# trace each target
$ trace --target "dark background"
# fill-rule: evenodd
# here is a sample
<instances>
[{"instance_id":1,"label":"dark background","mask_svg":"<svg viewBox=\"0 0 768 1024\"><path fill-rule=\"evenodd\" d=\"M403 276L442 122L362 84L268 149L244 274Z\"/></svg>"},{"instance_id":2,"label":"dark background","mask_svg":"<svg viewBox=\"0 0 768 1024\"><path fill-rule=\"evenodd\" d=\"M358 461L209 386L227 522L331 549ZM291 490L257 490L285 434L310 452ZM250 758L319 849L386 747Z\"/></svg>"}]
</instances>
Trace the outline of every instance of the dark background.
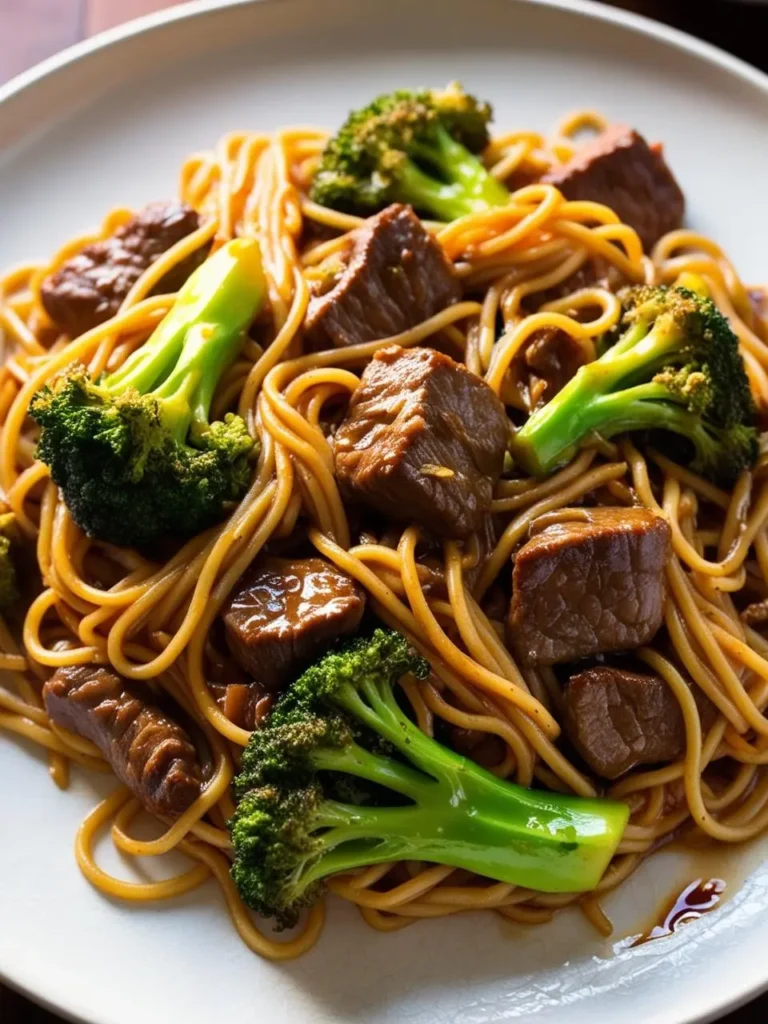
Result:
<instances>
[{"instance_id":1,"label":"dark background","mask_svg":"<svg viewBox=\"0 0 768 1024\"><path fill-rule=\"evenodd\" d=\"M168 0L0 0L0 83L59 50L95 33L143 14L173 6ZM768 72L768 7L731 0L614 0L613 5L645 14L708 40ZM58 1019L0 984L0 1024L60 1024ZM768 1021L768 994L724 1019L723 1024L755 1024Z\"/></svg>"}]
</instances>

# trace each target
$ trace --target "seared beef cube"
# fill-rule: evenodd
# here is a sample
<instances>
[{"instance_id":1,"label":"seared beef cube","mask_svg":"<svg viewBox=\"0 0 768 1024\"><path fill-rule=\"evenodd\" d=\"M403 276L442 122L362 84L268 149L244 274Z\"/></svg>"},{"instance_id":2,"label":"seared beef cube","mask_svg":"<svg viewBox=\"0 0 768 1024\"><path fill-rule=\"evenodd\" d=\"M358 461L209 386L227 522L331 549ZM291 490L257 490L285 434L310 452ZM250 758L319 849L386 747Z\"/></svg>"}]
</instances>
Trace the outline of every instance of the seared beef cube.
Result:
<instances>
[{"instance_id":1,"label":"seared beef cube","mask_svg":"<svg viewBox=\"0 0 768 1024\"><path fill-rule=\"evenodd\" d=\"M515 358L515 368L517 372L518 386L526 406L530 410L538 409L556 395L575 374L585 360L584 351L581 345L565 331L555 327L545 327L536 331L530 336L521 352Z\"/></svg>"},{"instance_id":2,"label":"seared beef cube","mask_svg":"<svg viewBox=\"0 0 768 1024\"><path fill-rule=\"evenodd\" d=\"M49 316L70 338L75 338L115 315L131 288L149 266L174 245L199 228L200 220L197 213L184 203L174 201L150 204L108 238L88 245L64 263L42 282L41 295L43 304ZM159 282L154 292L176 292L205 257L204 248L182 261Z\"/></svg>"},{"instance_id":3,"label":"seared beef cube","mask_svg":"<svg viewBox=\"0 0 768 1024\"><path fill-rule=\"evenodd\" d=\"M685 204L684 195L665 161L660 146L650 146L641 135L628 126L619 124L608 128L596 138L579 149L568 163L551 171L543 177L542 181L556 186L568 200L593 201L609 206L622 221L636 230L646 251L650 250L661 236L682 226Z\"/></svg>"},{"instance_id":4,"label":"seared beef cube","mask_svg":"<svg viewBox=\"0 0 768 1024\"><path fill-rule=\"evenodd\" d=\"M335 471L344 492L399 522L417 522L438 536L462 538L481 528L491 503L493 489L501 473L510 426L503 405L484 381L445 355L428 348L405 349L392 345L378 352L363 372L361 385L354 394L345 420L335 435Z\"/></svg>"},{"instance_id":5,"label":"seared beef cube","mask_svg":"<svg viewBox=\"0 0 768 1024\"><path fill-rule=\"evenodd\" d=\"M571 677L565 688L565 728L576 749L596 774L606 779L614 779L636 766L674 762L684 755L686 738L684 722L679 703L667 683L656 674L640 674L613 667L601 666L585 670ZM705 733L714 722L715 708L702 692L693 689Z\"/></svg>"},{"instance_id":6,"label":"seared beef cube","mask_svg":"<svg viewBox=\"0 0 768 1024\"><path fill-rule=\"evenodd\" d=\"M453 268L440 245L427 232L409 206L394 204L368 220L355 234L351 253L334 287L310 301L304 328L310 341L316 348L343 347L394 336L415 326L457 301L461 295L461 287Z\"/></svg>"},{"instance_id":7,"label":"seared beef cube","mask_svg":"<svg viewBox=\"0 0 768 1024\"><path fill-rule=\"evenodd\" d=\"M147 698L147 683L133 685L107 667L87 665L61 668L45 684L43 692L47 713L55 723L93 742L111 766L115 774L135 795L149 812L164 817L177 817L189 808L201 793L201 774L196 751L185 729Z\"/></svg>"},{"instance_id":8,"label":"seared beef cube","mask_svg":"<svg viewBox=\"0 0 768 1024\"><path fill-rule=\"evenodd\" d=\"M670 550L670 529L665 519L643 508L601 508L573 510L575 518L546 525L524 544L514 557L513 592L508 622L509 643L525 665L548 665L575 660L595 653L633 649L650 641L662 623L666 593L665 568Z\"/></svg>"},{"instance_id":9,"label":"seared beef cube","mask_svg":"<svg viewBox=\"0 0 768 1024\"><path fill-rule=\"evenodd\" d=\"M294 679L323 648L334 639L354 633L361 620L365 604L364 592L347 574L319 558L292 560L269 556L259 559L240 581L222 612L231 651L238 662L266 691L277 692Z\"/></svg>"}]
</instances>

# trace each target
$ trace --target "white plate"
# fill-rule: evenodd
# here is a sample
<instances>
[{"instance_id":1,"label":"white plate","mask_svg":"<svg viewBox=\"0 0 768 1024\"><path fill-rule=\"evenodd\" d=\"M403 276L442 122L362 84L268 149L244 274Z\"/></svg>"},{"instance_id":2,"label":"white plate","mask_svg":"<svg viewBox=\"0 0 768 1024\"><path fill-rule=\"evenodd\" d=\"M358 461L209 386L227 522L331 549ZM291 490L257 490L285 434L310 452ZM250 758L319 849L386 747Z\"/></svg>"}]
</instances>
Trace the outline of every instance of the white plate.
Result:
<instances>
[{"instance_id":1,"label":"white plate","mask_svg":"<svg viewBox=\"0 0 768 1024\"><path fill-rule=\"evenodd\" d=\"M71 50L0 91L0 264L44 257L117 204L134 206L173 194L181 158L236 127L271 129L290 122L336 124L350 106L394 85L442 84L455 77L495 104L499 126L545 129L567 109L593 105L661 140L689 198L690 221L725 244L747 280L768 278L768 189L768 78L724 54L645 20L579 0L385 0L287 0L203 4L146 19ZM69 794L56 792L37 753L0 735L0 972L11 983L73 1017L100 1024L208 1024L213 1021L362 1022L369 1024L470 1024L517 1019L576 1024L675 1024L707 1020L768 985L768 867L760 868L768 846L755 846L747 853L718 852L703 866L669 854L658 856L606 904L620 935L639 930L658 903L698 871L746 882L723 908L674 937L632 951L598 940L576 912L562 915L551 925L525 931L483 914L420 924L390 937L371 932L349 907L332 905L328 929L315 951L299 962L277 966L258 960L241 946L213 884L179 901L143 908L104 900L83 881L71 856L75 828L97 797L93 784L79 773Z\"/></svg>"}]
</instances>

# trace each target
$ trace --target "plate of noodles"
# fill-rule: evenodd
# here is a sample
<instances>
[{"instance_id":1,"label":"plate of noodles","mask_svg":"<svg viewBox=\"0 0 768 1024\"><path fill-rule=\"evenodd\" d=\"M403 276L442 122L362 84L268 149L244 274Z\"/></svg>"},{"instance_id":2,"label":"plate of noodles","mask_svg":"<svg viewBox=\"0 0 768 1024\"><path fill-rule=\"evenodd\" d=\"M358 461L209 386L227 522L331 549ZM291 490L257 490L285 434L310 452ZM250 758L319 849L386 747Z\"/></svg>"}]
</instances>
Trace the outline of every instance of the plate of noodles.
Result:
<instances>
[{"instance_id":1,"label":"plate of noodles","mask_svg":"<svg viewBox=\"0 0 768 1024\"><path fill-rule=\"evenodd\" d=\"M768 420L768 194L768 79L730 57L651 22L580 0L445 0L389 0L203 2L146 19L67 52L0 90L0 343L0 768L4 777L0 853L0 976L71 1018L101 1024L266 1018L304 1022L652 1021L667 1024L709 1020L768 985L768 846L768 469L762 431Z\"/></svg>"}]
</instances>

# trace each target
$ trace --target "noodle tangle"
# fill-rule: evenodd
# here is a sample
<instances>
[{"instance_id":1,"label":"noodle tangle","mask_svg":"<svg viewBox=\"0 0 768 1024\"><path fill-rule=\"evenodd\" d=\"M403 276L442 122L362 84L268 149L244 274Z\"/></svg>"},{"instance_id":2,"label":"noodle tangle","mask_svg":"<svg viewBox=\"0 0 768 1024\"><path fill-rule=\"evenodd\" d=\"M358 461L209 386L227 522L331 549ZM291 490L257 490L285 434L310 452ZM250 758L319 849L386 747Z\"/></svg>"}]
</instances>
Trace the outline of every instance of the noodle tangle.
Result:
<instances>
[{"instance_id":1,"label":"noodle tangle","mask_svg":"<svg viewBox=\"0 0 768 1024\"><path fill-rule=\"evenodd\" d=\"M687 824L719 842L743 842L768 827L768 640L740 617L732 595L746 589L753 602L768 601L768 474L764 459L728 494L653 450L597 439L568 465L544 481L501 479L492 505L504 528L478 574L479 541L445 542L435 565L418 558L423 538L415 525L386 536L354 536L337 486L325 423L327 410L345 405L359 384L358 372L382 345L442 344L511 405L517 356L535 330L561 327L590 361L598 338L619 322L620 304L612 291L595 286L542 303L530 314L530 298L562 285L589 260L600 259L625 282L670 283L684 270L701 274L737 333L755 396L768 404L768 322L757 317L732 263L715 243L691 231L673 231L645 256L636 233L601 204L566 201L552 185L528 185L513 193L509 205L430 227L454 264L468 297L399 337L317 353L303 353L301 331L313 280L361 219L320 207L303 197L327 137L317 129L296 127L270 135L240 132L227 135L210 151L189 156L181 170L180 196L203 216L203 226L160 257L132 288L116 316L72 341L57 336L39 301L41 279L92 238L74 238L46 265L21 265L0 276L0 334L4 348L0 382L0 483L28 547L36 556L43 584L15 634L11 623L0 622L0 728L43 747L54 783L65 789L72 765L102 772L110 770L94 745L50 723L39 695L45 678L60 666L102 664L178 704L208 749L206 785L195 804L151 842L131 836L139 805L122 786L87 815L74 845L78 864L89 882L106 895L135 902L169 899L216 878L238 934L255 953L276 960L300 956L322 932L324 906L317 905L287 942L270 936L246 911L229 876L230 783L250 733L227 719L211 691L210 629L237 580L270 539L287 537L301 520L316 551L361 583L378 618L408 636L433 669L427 682L402 684L420 729L431 735L438 721L493 737L500 756L491 769L499 776L589 797L597 785L560 750L558 685L549 669L521 671L502 641L501 625L483 601L534 521L590 499L640 504L665 516L673 531L666 624L671 650L642 649L638 657L666 681L680 704L686 731L686 754L672 766L632 772L607 790L631 807L630 825L598 890L585 896L547 895L470 876L462 870L412 863L382 864L329 881L330 892L357 905L369 926L391 932L420 919L483 909L526 924L548 921L560 907L575 903L603 933L611 928L597 901L621 884L653 850ZM250 490L225 522L190 540L164 563L91 539L76 527L43 465L35 461L35 435L26 413L34 392L75 359L95 374L116 369L167 314L174 296L152 294L165 273L205 243L218 247L235 236L259 238L268 288L270 318L259 341L249 340L219 388L214 411L239 411L262 446ZM493 174L504 182L572 156L577 131L605 127L601 116L585 111L562 122L550 139L525 131L495 137L484 157ZM129 857L157 856L176 849L190 862L183 872L163 882L126 882L98 866L93 843L103 829ZM716 705L717 719L706 733L684 674ZM106 237L130 215L119 208L106 217L99 237ZM725 778L716 769L726 757L737 767Z\"/></svg>"}]
</instances>

